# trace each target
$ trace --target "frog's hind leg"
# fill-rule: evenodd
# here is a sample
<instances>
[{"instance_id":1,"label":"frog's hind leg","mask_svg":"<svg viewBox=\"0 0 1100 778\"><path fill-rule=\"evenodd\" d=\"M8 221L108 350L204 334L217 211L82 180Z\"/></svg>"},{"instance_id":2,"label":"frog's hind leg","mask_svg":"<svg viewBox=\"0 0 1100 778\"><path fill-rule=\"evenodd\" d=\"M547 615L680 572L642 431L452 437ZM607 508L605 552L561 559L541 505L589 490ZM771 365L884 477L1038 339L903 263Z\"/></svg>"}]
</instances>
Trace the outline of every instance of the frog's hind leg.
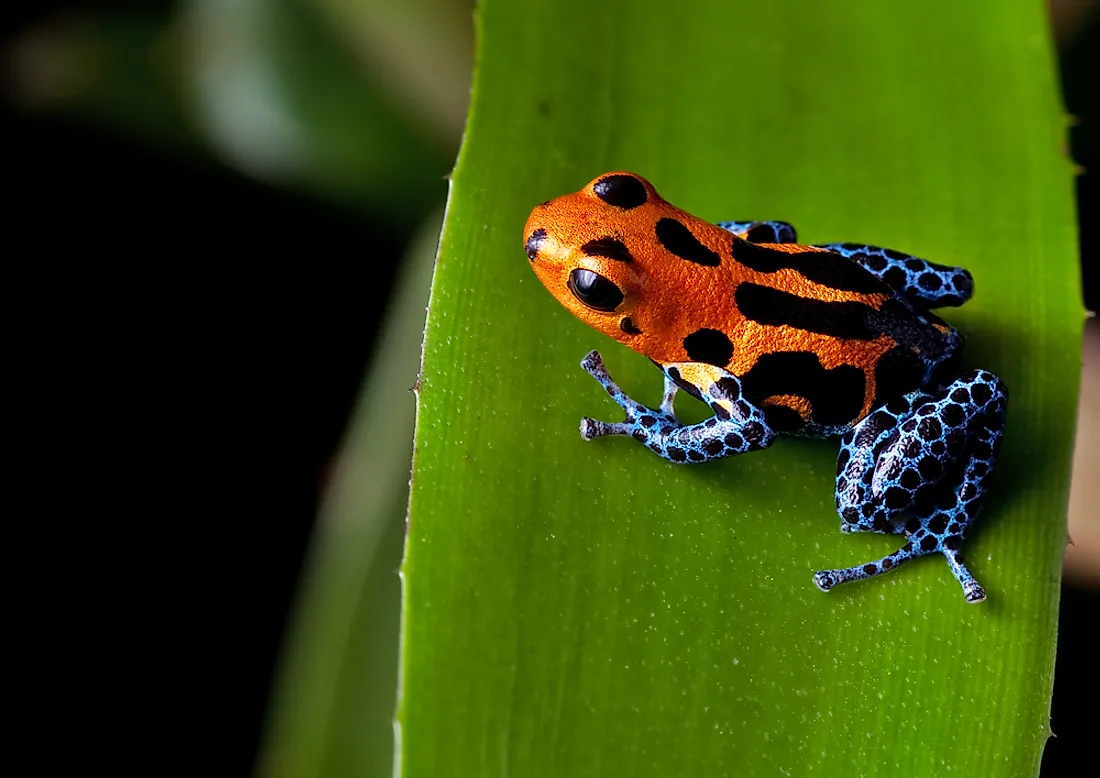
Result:
<instances>
[{"instance_id":1,"label":"frog's hind leg","mask_svg":"<svg viewBox=\"0 0 1100 778\"><path fill-rule=\"evenodd\" d=\"M842 583L871 577L888 571L916 557L938 552L944 555L968 602L984 601L985 592L967 568L959 552L967 530L978 514L986 492L986 481L994 467L1003 429L1007 393L1002 382L990 373L976 369L934 395L913 393L873 413L843 439L837 486L837 503L845 531L869 531L905 534L909 537L903 548L874 562L842 569L819 571L813 580L824 592Z\"/></svg>"},{"instance_id":2,"label":"frog's hind leg","mask_svg":"<svg viewBox=\"0 0 1100 778\"><path fill-rule=\"evenodd\" d=\"M779 221L728 221L716 223L719 227L735 234L744 239L754 243L797 243L797 236L795 228L790 223Z\"/></svg>"},{"instance_id":3,"label":"frog's hind leg","mask_svg":"<svg viewBox=\"0 0 1100 778\"><path fill-rule=\"evenodd\" d=\"M897 292L903 294L924 308L957 307L969 300L973 292L973 278L966 269L942 265L889 249L854 243L833 243L814 246L837 253L859 264Z\"/></svg>"}]
</instances>

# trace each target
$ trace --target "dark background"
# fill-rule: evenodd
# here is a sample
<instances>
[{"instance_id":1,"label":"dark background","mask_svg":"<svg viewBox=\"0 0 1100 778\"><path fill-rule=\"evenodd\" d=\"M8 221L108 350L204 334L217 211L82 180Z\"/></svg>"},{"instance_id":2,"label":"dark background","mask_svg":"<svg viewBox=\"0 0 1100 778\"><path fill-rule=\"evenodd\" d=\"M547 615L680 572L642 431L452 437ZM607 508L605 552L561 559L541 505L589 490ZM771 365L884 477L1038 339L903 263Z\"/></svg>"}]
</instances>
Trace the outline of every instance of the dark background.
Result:
<instances>
[{"instance_id":1,"label":"dark background","mask_svg":"<svg viewBox=\"0 0 1100 778\"><path fill-rule=\"evenodd\" d=\"M86 640L115 626L141 646L143 657L114 666L120 674L142 665L155 686L169 662L174 687L139 691L151 709L170 706L203 746L217 746L219 774L251 772L284 624L317 510L324 473L344 430L400 256L416 225L445 194L451 152L444 144L404 222L385 212L257 183L202 152L192 138L161 143L78 106L29 110L19 102L6 67L3 124L7 147L9 267L8 313L18 339L28 331L51 346L28 357L27 395L52 409L46 430L78 439L63 454L86 465L95 513L74 518L74 578L57 597L69 605L93 594L104 606L103 621L69 615ZM1066 584L1063 588L1052 720L1055 734L1044 754L1042 776L1084 775L1095 764L1098 592ZM1081 120L1070 132L1073 158L1086 170L1100 170L1099 28L1096 15L1061 53L1066 108ZM59 14L126 12L138 7L153 21L171 16L175 3L39 3L20 6L6 31L4 50ZM1095 174L1077 178L1086 305L1097 308L1098 193ZM109 385L81 387L84 372L120 377ZM179 666L165 658L180 650L186 658Z\"/></svg>"}]
</instances>

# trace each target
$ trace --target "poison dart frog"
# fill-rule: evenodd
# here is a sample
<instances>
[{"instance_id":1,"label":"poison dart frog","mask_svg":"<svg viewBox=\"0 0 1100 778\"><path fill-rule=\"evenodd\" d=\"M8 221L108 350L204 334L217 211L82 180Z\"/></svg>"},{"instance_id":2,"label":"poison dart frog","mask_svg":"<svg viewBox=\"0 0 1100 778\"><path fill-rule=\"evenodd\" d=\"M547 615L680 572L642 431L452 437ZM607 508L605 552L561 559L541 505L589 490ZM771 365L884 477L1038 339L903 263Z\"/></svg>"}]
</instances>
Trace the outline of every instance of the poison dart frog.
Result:
<instances>
[{"instance_id":1,"label":"poison dart frog","mask_svg":"<svg viewBox=\"0 0 1100 778\"><path fill-rule=\"evenodd\" d=\"M968 602L980 602L987 596L959 554L964 537L979 511L997 458L1005 422L1007 390L1000 378L985 370L958 371L962 337L930 309L964 304L974 291L971 273L887 249L854 243L799 245L793 225L777 221L706 222L668 203L641 175L614 171L596 178L582 189L535 206L524 229L525 252L537 276L556 299L582 321L649 358L664 374L664 398L656 410L632 400L611 379L597 350L580 363L626 412L623 423L581 419L581 437L630 436L672 463L694 463L768 448L780 433L841 440L834 494L843 532L872 532L905 535L904 547L868 564L816 572L813 579L820 590L882 574L918 556L943 553ZM680 423L672 407L678 389L707 404L714 415L697 425Z\"/></svg>"}]
</instances>

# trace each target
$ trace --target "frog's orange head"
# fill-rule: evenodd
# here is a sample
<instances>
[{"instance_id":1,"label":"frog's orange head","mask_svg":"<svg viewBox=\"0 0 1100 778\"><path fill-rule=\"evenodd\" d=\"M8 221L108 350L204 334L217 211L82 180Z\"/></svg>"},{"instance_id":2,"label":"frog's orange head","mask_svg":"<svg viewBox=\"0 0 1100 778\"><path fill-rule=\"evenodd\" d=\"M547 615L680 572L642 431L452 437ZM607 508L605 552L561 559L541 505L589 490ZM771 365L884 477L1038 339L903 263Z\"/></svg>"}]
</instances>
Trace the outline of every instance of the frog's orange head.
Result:
<instances>
[{"instance_id":1,"label":"frog's orange head","mask_svg":"<svg viewBox=\"0 0 1100 778\"><path fill-rule=\"evenodd\" d=\"M535 273L552 295L576 316L594 328L646 354L645 333L661 331L661 306L655 305L654 272L646 246L651 240L655 213L671 208L644 178L629 172L612 172L599 177L580 190L539 205L532 211L524 230L525 249Z\"/></svg>"}]
</instances>

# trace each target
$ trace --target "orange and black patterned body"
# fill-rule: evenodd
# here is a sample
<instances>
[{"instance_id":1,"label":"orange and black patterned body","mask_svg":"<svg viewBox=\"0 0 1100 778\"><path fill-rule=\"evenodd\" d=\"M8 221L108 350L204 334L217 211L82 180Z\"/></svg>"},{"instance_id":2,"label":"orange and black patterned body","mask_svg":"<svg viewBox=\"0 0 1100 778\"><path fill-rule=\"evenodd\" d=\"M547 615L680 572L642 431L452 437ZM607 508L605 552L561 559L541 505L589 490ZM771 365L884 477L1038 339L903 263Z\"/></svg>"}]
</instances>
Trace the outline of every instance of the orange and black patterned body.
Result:
<instances>
[{"instance_id":1,"label":"orange and black patterned body","mask_svg":"<svg viewBox=\"0 0 1100 778\"><path fill-rule=\"evenodd\" d=\"M525 227L526 248L535 272L552 294L577 317L663 366L673 363L701 363L722 368L741 379L746 399L763 409L770 425L778 431L832 434L852 426L884 402L929 383L936 368L958 347L959 339L939 318L912 305L864 267L833 251L790 243L755 243L681 210L660 197L649 182L631 173L608 173L579 191L536 206ZM576 270L587 271L612 283L622 296L612 310L599 310L581 301L573 291Z\"/></svg>"}]
</instances>

